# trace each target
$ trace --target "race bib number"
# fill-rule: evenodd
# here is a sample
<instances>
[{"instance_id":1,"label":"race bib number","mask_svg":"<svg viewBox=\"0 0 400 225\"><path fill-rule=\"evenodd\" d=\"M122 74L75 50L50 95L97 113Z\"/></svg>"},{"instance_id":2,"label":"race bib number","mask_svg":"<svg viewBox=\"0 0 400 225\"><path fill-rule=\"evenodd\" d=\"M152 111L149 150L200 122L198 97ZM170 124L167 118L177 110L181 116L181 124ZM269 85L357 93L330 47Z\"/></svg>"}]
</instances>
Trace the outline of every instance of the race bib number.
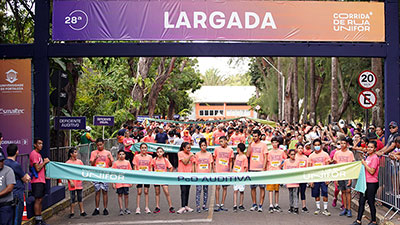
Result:
<instances>
[{"instance_id":1,"label":"race bib number","mask_svg":"<svg viewBox=\"0 0 400 225\"><path fill-rule=\"evenodd\" d=\"M141 171L148 171L148 167L146 166L140 166L139 169Z\"/></svg>"},{"instance_id":2,"label":"race bib number","mask_svg":"<svg viewBox=\"0 0 400 225\"><path fill-rule=\"evenodd\" d=\"M233 171L236 172L240 172L241 168L240 166L234 166Z\"/></svg>"},{"instance_id":3,"label":"race bib number","mask_svg":"<svg viewBox=\"0 0 400 225\"><path fill-rule=\"evenodd\" d=\"M106 168L104 167L106 167L106 163L104 162L97 162L96 167Z\"/></svg>"},{"instance_id":4,"label":"race bib number","mask_svg":"<svg viewBox=\"0 0 400 225\"><path fill-rule=\"evenodd\" d=\"M304 166L306 166L306 162L304 161L300 161L299 164L301 167Z\"/></svg>"},{"instance_id":5,"label":"race bib number","mask_svg":"<svg viewBox=\"0 0 400 225\"><path fill-rule=\"evenodd\" d=\"M260 156L258 155L252 155L252 160L255 161L259 161L260 160Z\"/></svg>"},{"instance_id":6,"label":"race bib number","mask_svg":"<svg viewBox=\"0 0 400 225\"><path fill-rule=\"evenodd\" d=\"M272 161L271 164L273 167L278 167L280 164L280 162L278 161Z\"/></svg>"},{"instance_id":7,"label":"race bib number","mask_svg":"<svg viewBox=\"0 0 400 225\"><path fill-rule=\"evenodd\" d=\"M208 164L199 164L199 168L201 169L205 169L204 170L208 169Z\"/></svg>"},{"instance_id":8,"label":"race bib number","mask_svg":"<svg viewBox=\"0 0 400 225\"><path fill-rule=\"evenodd\" d=\"M224 159L220 159L219 162L219 164L226 166L228 166L228 161Z\"/></svg>"},{"instance_id":9,"label":"race bib number","mask_svg":"<svg viewBox=\"0 0 400 225\"><path fill-rule=\"evenodd\" d=\"M314 166L322 166L324 164L320 163L315 163Z\"/></svg>"},{"instance_id":10,"label":"race bib number","mask_svg":"<svg viewBox=\"0 0 400 225\"><path fill-rule=\"evenodd\" d=\"M156 172L164 172L164 170L157 169Z\"/></svg>"}]
</instances>

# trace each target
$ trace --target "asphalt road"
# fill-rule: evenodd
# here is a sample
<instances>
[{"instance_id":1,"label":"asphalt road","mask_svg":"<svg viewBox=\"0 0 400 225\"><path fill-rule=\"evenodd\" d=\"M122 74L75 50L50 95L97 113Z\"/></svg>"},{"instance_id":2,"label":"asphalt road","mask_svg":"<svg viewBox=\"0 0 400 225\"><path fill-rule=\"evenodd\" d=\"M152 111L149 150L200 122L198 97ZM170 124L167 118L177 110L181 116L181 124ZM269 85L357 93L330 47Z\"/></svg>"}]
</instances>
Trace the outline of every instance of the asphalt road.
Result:
<instances>
[{"instance_id":1,"label":"asphalt road","mask_svg":"<svg viewBox=\"0 0 400 225\"><path fill-rule=\"evenodd\" d=\"M136 188L130 188L129 208L133 214L120 216L115 190L110 189L108 209L110 214L107 216L102 215L102 201L100 207L100 215L92 216L94 208L94 193L84 200L84 208L88 215L80 218L78 206L75 210L75 218L68 219L69 209L62 211L48 220L48 224L57 225L67 224L82 225L97 224L97 225L128 224L195 224L206 224L208 223L226 225L224 224L280 224L284 225L291 224L317 225L326 224L333 224L337 225L350 224L355 220L356 214L354 210L352 218L343 217L339 216L340 210L338 205L335 209L331 206L332 198L329 199L329 205L328 209L331 213L331 216L317 215L313 213L316 209L314 201L311 197L310 189L307 189L307 206L311 213L301 213L298 215L291 214L287 212L289 205L288 191L285 187L281 187L280 194L280 205L284 212L270 214L268 211L269 201L267 191L263 212L252 212L248 210L252 205L249 186L246 186L244 204L247 210L244 212L233 212L233 187L229 185L227 199L225 205L230 211L224 212L214 212L212 211L199 213L195 212L180 214L172 214L168 212L168 206L164 195L161 192L161 203L160 201L161 212L157 214L144 214L144 195L142 194L141 208L142 214L138 215L134 214L136 207ZM180 193L179 186L171 186L169 187L174 207L178 211L180 204ZM154 187L152 185L149 192L150 200L150 210L154 211L155 201ZM189 206L195 209L195 186L192 185L189 202ZM214 202L214 186L209 186L209 208L212 209ZM364 220L362 224L368 224L368 220Z\"/></svg>"}]
</instances>

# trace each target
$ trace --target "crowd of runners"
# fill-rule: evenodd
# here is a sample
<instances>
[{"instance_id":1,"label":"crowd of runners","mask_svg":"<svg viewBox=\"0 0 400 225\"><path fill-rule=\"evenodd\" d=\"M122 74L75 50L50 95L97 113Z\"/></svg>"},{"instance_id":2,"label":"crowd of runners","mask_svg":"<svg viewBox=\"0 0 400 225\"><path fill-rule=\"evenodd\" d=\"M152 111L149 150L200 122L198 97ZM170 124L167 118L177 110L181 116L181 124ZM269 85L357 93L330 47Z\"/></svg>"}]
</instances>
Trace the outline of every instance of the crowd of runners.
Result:
<instances>
[{"instance_id":1,"label":"crowd of runners","mask_svg":"<svg viewBox=\"0 0 400 225\"><path fill-rule=\"evenodd\" d=\"M284 122L272 126L245 119L213 123L184 124L157 122L136 123L132 126L125 125L118 132L119 150L115 160L110 151L104 148L104 139L93 139L87 131L82 138L96 143L97 149L91 152L90 161L91 166L143 171L207 173L235 172L257 172L310 167L353 162L357 153L366 171L367 190L364 194L360 193L358 215L353 225L360 224L366 202L367 200L371 211L371 224L376 224L375 196L378 188L379 157L388 154L394 160L400 159L400 140L397 123L393 120L389 125L389 139L385 140L383 128L371 125L364 131L360 123L355 126L342 124L330 124L324 127L321 123L313 126L309 123L291 125ZM195 204L189 203L191 185L180 185L181 195L180 207L176 210L170 196L168 185L154 185L155 206L149 206L150 184L136 184L136 208L133 213L142 214L141 197L145 196L144 214L159 213L161 189L167 200L170 213L203 212L210 210L217 212L232 210L236 211L249 211L279 213L283 211L279 204L279 192L285 185L289 193L290 208L286 210L292 214L309 213L309 208L317 215L330 216L328 201L328 185L335 187L334 197L330 204L332 208L340 204L341 210L340 216L352 217L351 204L352 179L334 182L328 181L324 182L292 184L262 184L245 186L239 183L231 186L218 184L215 189L215 203L212 209L208 208L209 187L205 185L196 185ZM95 207L92 216L100 215L101 196L103 200L102 215L108 215L108 194L113 189L118 196L119 215L131 214L129 207L129 195L133 185L129 184L94 182L95 192ZM31 165L37 173L31 180L35 183L41 183L39 179L44 179L44 167L49 160L41 158L39 153L43 142L39 139L35 139L35 149L31 154ZM82 180L67 180L71 196L70 218L75 216L74 209L77 202L82 216L87 216L82 203ZM148 143L170 144L179 146L179 153L166 153L162 147L158 147L156 152L149 152ZM67 163L84 165L78 157L77 149L71 148L68 153L69 157ZM42 199L44 192L44 185L33 184L32 192L36 199ZM228 209L225 204L229 188L233 188L233 209ZM250 188L252 205L246 206L244 202L246 188ZM35 219L44 225L41 216L41 208L36 210L35 201ZM7 149L8 155L15 155L15 146ZM132 151L132 145L140 143L140 151ZM201 151L195 153L191 152L192 146L200 147ZM306 195L306 189L311 189L311 200ZM209 146L216 146L213 152L208 151ZM265 192L267 192L269 202L265 204Z\"/></svg>"}]
</instances>

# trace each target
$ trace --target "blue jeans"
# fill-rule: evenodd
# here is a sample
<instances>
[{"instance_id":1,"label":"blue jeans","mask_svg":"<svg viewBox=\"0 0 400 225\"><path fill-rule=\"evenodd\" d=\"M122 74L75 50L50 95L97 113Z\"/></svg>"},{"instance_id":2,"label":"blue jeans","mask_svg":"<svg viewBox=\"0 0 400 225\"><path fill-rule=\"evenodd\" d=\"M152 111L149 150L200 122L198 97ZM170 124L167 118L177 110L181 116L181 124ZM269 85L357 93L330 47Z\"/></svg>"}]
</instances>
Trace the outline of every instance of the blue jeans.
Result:
<instances>
[{"instance_id":1,"label":"blue jeans","mask_svg":"<svg viewBox=\"0 0 400 225\"><path fill-rule=\"evenodd\" d=\"M22 221L22 217L24 208L24 202L23 198L21 199L16 196L14 196L14 198L18 198L18 202L15 208L15 212L14 225L21 225Z\"/></svg>"},{"instance_id":2,"label":"blue jeans","mask_svg":"<svg viewBox=\"0 0 400 225\"><path fill-rule=\"evenodd\" d=\"M14 211L12 206L2 206L4 207L0 207L0 224L3 225L13 225Z\"/></svg>"}]
</instances>

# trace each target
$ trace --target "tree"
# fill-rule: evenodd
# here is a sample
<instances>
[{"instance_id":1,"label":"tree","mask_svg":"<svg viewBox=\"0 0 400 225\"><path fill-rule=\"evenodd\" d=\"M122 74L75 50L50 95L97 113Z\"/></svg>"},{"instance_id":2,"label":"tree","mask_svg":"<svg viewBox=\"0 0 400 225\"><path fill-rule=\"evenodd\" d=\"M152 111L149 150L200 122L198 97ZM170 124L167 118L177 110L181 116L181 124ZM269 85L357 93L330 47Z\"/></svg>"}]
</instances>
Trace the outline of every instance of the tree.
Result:
<instances>
[{"instance_id":1,"label":"tree","mask_svg":"<svg viewBox=\"0 0 400 225\"><path fill-rule=\"evenodd\" d=\"M299 120L299 102L298 83L298 62L297 57L293 57L292 59L293 63L293 89L292 93L293 109L293 121L298 122Z\"/></svg>"},{"instance_id":2,"label":"tree","mask_svg":"<svg viewBox=\"0 0 400 225\"><path fill-rule=\"evenodd\" d=\"M331 68L332 66L331 73L331 112L332 120L333 122L337 122L339 121L338 104L338 86L337 82L338 70L338 61L337 57L332 57L331 60Z\"/></svg>"},{"instance_id":3,"label":"tree","mask_svg":"<svg viewBox=\"0 0 400 225\"><path fill-rule=\"evenodd\" d=\"M201 77L204 81L203 85L208 86L222 86L226 84L224 77L219 74L220 72L219 70L215 68L211 68L206 71L202 77Z\"/></svg>"}]
</instances>

